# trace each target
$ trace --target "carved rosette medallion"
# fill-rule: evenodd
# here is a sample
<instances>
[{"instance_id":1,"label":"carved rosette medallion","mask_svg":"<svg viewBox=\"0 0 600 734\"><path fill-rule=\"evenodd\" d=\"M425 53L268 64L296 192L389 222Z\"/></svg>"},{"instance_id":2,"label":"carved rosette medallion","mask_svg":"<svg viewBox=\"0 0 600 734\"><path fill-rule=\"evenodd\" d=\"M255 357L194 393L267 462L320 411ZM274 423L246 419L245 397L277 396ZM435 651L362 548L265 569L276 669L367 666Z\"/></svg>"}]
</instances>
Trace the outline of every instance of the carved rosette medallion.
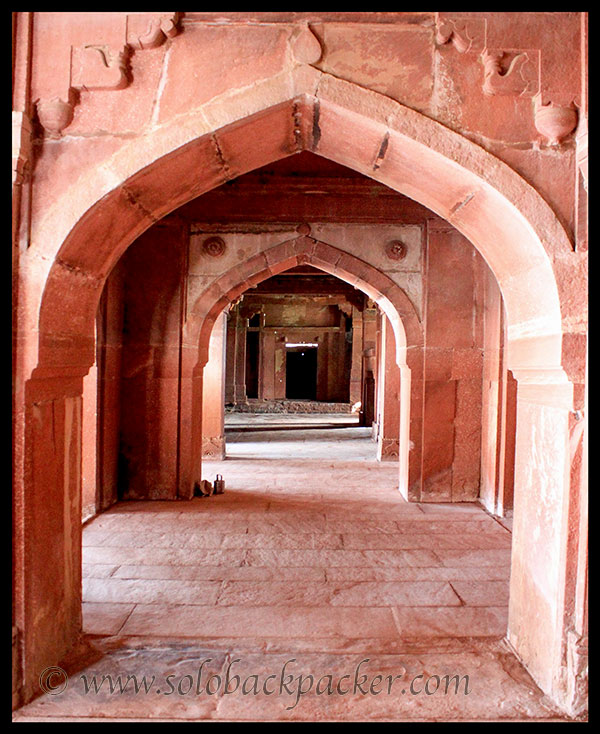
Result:
<instances>
[{"instance_id":1,"label":"carved rosette medallion","mask_svg":"<svg viewBox=\"0 0 600 734\"><path fill-rule=\"evenodd\" d=\"M388 258L397 261L403 260L406 257L408 250L406 246L402 241L398 240L393 240L385 245L385 252Z\"/></svg>"},{"instance_id":2,"label":"carved rosette medallion","mask_svg":"<svg viewBox=\"0 0 600 734\"><path fill-rule=\"evenodd\" d=\"M202 246L204 253L210 256L215 258L223 256L226 250L226 245L223 239L214 235L213 237L210 237L204 241Z\"/></svg>"}]
</instances>

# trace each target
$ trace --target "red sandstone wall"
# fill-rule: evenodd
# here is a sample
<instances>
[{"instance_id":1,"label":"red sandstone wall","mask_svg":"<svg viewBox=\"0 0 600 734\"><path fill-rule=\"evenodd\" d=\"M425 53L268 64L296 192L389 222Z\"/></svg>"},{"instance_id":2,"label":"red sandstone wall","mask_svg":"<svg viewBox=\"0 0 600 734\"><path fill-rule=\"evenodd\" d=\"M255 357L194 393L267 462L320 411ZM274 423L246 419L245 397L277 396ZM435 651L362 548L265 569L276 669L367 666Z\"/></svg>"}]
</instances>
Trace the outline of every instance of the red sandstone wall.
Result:
<instances>
[{"instance_id":1,"label":"red sandstone wall","mask_svg":"<svg viewBox=\"0 0 600 734\"><path fill-rule=\"evenodd\" d=\"M178 468L179 436L178 422L180 351L184 290L183 281L187 250L180 227L172 223L168 226L157 225L139 238L124 256L124 321L122 354L119 468L119 490L124 498L170 499L176 497Z\"/></svg>"},{"instance_id":2,"label":"red sandstone wall","mask_svg":"<svg viewBox=\"0 0 600 734\"><path fill-rule=\"evenodd\" d=\"M124 262L120 261L111 273L107 280L98 310L97 321L97 374L98 378L97 397L98 414L96 444L98 448L98 454L96 458L96 476L98 484L96 490L97 511L102 511L118 500L118 475L121 404L121 371L124 309L123 296ZM84 441L89 440L84 435Z\"/></svg>"},{"instance_id":3,"label":"red sandstone wall","mask_svg":"<svg viewBox=\"0 0 600 734\"><path fill-rule=\"evenodd\" d=\"M476 297L479 260L472 246L462 235L448 227L429 228L424 269L424 325L425 329L424 384L422 499L429 501L472 501L478 497L480 484L481 418L482 341L477 315L482 306Z\"/></svg>"},{"instance_id":4,"label":"red sandstone wall","mask_svg":"<svg viewBox=\"0 0 600 734\"><path fill-rule=\"evenodd\" d=\"M567 226L573 228L573 153L564 149L558 157L553 150L536 148L532 143L540 139L533 104L536 93L541 90L541 102L567 106L574 100L581 105L580 34L581 21L579 12L547 13L441 13L394 13L394 25L386 18L328 24L312 13L311 32L319 44L311 62L315 68L393 98L484 144L533 183L556 208ZM149 22L123 13L35 13L32 99L44 102L57 96L68 102L68 88L80 90L79 103L70 107L69 139L44 150L39 170L37 203L43 205L56 198L81 167L80 149L93 156L83 164L95 166L122 145L119 135L137 133L153 124L161 124L234 88L242 88L282 72L290 62L295 37L292 13L282 13L275 24L252 27L242 13L231 25L219 24L220 13L187 13L169 29L170 38L159 29L155 42L141 50L137 38ZM107 44L114 56L104 74L98 52L82 50L93 44ZM116 54L128 43L127 51L122 73ZM73 149L74 156L58 155L61 148ZM500 54L498 66L484 55ZM190 66L203 69L203 74L189 74ZM53 64L46 63L51 52ZM520 54L517 65L511 63Z\"/></svg>"}]
</instances>

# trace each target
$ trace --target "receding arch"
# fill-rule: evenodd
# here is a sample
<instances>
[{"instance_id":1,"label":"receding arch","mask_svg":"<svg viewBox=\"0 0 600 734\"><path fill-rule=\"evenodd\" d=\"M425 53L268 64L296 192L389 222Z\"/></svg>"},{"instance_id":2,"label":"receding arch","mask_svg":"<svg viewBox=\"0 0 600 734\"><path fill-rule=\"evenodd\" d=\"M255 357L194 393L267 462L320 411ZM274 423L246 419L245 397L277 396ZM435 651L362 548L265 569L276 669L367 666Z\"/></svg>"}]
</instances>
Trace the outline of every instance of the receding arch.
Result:
<instances>
[{"instance_id":1,"label":"receding arch","mask_svg":"<svg viewBox=\"0 0 600 734\"><path fill-rule=\"evenodd\" d=\"M357 257L336 247L306 235L299 235L267 249L231 269L216 279L196 300L190 309L188 323L186 327L186 343L199 343L199 364L204 365L208 358L208 343L214 323L223 310L251 287L274 275L300 264L309 264L329 273L365 292L385 313L393 326L396 342L396 360L398 364L406 363L406 347L422 347L422 332L416 309L402 288L384 273Z\"/></svg>"},{"instance_id":2,"label":"receding arch","mask_svg":"<svg viewBox=\"0 0 600 734\"><path fill-rule=\"evenodd\" d=\"M189 356L185 363L182 379L190 381L188 387L190 399L182 401L181 406L188 411L181 419L184 424L194 426L187 451L183 454L186 465L179 470L185 484L180 487L180 496L191 497L201 462L198 452L202 445L201 424L202 402L202 370L208 360L209 342L213 327L218 318L241 294L269 277L300 264L308 264L330 273L366 293L384 312L393 327L396 349L396 362L400 370L402 398L400 408L399 465L399 487L403 497L408 498L408 487L417 481L420 468L420 442L415 435L412 442L418 448L409 459L411 405L420 404L417 400L411 400L411 368L421 374L423 354L423 333L416 309L402 288L384 273L357 257L336 247L306 235L300 235L270 247L236 266L214 280L196 300L189 310L184 332L184 348ZM421 420L416 416L413 426L420 426ZM194 365L194 353L198 359Z\"/></svg>"}]
</instances>

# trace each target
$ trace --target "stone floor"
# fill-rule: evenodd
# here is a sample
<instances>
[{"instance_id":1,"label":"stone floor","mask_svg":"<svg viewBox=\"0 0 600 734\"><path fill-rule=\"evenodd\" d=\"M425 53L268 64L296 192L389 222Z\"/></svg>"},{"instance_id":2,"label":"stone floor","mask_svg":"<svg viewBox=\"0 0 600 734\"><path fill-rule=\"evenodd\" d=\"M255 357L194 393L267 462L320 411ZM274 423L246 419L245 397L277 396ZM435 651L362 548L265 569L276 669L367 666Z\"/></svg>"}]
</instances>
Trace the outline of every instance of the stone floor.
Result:
<instances>
[{"instance_id":1,"label":"stone floor","mask_svg":"<svg viewBox=\"0 0 600 734\"><path fill-rule=\"evenodd\" d=\"M561 716L538 689L502 639L506 629L511 534L477 504L435 505L404 503L396 488L397 465L376 463L369 430L357 427L299 427L299 415L284 427L263 419L261 432L228 425L228 459L204 464L204 478L224 475L226 494L184 502L121 502L84 527L83 569L84 629L88 636L80 655L64 664L70 680L65 692L45 694L15 714L15 721L177 720L272 721L562 721ZM124 691L108 690L120 674Z\"/></svg>"}]
</instances>

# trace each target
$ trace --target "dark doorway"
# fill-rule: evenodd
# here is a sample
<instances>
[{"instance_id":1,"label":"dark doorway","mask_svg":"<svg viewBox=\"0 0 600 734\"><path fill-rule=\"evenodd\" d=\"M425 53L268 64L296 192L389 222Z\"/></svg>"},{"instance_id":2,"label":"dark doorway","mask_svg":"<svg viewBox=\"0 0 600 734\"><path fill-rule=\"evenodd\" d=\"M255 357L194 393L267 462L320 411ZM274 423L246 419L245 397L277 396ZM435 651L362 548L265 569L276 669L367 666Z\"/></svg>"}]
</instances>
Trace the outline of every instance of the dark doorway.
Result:
<instances>
[{"instance_id":1,"label":"dark doorway","mask_svg":"<svg viewBox=\"0 0 600 734\"><path fill-rule=\"evenodd\" d=\"M248 398L253 399L258 398L258 375L259 353L259 331L248 331L246 337L246 394Z\"/></svg>"},{"instance_id":2,"label":"dark doorway","mask_svg":"<svg viewBox=\"0 0 600 734\"><path fill-rule=\"evenodd\" d=\"M307 347L288 347L286 350L286 398L291 399L301 399L316 400L317 373L317 353L318 347L313 346Z\"/></svg>"}]
</instances>

